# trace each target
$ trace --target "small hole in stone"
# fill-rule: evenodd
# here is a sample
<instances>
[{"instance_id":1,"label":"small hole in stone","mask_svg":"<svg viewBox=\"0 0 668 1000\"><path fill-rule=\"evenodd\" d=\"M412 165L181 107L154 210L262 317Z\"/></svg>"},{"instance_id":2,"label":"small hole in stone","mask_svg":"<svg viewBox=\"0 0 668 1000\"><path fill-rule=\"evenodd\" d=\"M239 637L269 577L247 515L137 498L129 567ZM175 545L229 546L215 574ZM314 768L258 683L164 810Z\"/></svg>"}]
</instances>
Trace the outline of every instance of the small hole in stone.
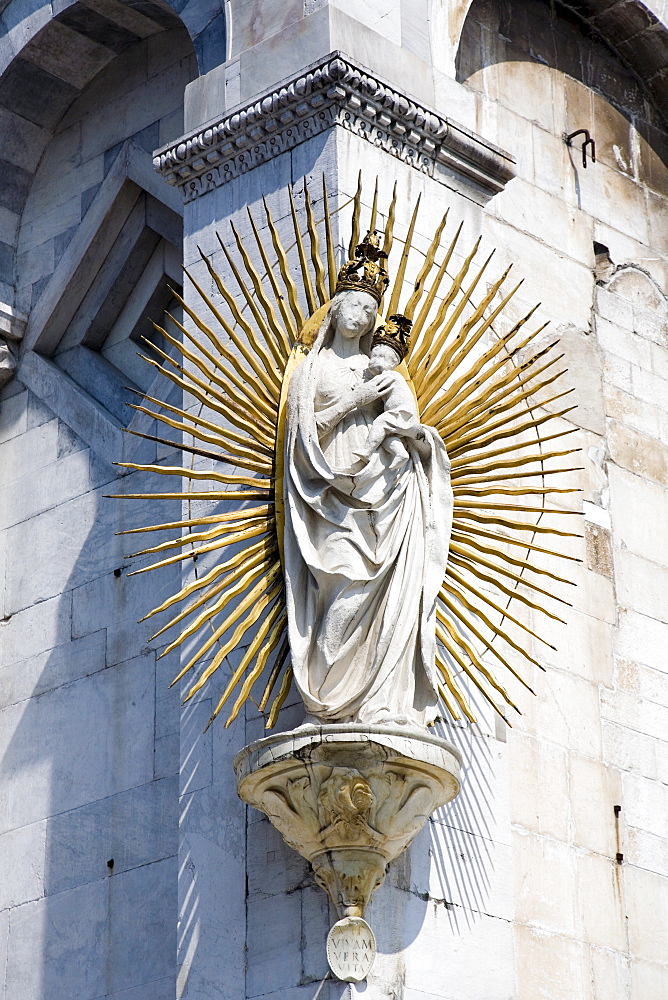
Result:
<instances>
[{"instance_id":1,"label":"small hole in stone","mask_svg":"<svg viewBox=\"0 0 668 1000\"><path fill-rule=\"evenodd\" d=\"M114 864L114 859L112 858L107 861L107 866L110 872L113 870Z\"/></svg>"},{"instance_id":2,"label":"small hole in stone","mask_svg":"<svg viewBox=\"0 0 668 1000\"><path fill-rule=\"evenodd\" d=\"M609 249L605 244L594 241L593 246L595 261L594 271L597 284L604 284L609 280L614 270L614 264L610 256Z\"/></svg>"},{"instance_id":3,"label":"small hole in stone","mask_svg":"<svg viewBox=\"0 0 668 1000\"><path fill-rule=\"evenodd\" d=\"M120 577L122 572L122 568L118 568L114 569L113 573L116 578Z\"/></svg>"}]
</instances>

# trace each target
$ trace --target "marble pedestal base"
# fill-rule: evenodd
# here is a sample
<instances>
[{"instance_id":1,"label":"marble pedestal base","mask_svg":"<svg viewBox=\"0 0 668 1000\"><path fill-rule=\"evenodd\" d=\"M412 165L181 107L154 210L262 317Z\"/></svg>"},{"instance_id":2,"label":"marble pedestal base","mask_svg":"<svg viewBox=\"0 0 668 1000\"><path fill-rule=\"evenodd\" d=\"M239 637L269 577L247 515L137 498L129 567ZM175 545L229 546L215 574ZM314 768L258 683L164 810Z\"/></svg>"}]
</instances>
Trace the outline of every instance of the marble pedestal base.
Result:
<instances>
[{"instance_id":1,"label":"marble pedestal base","mask_svg":"<svg viewBox=\"0 0 668 1000\"><path fill-rule=\"evenodd\" d=\"M344 922L356 927L375 889L383 882L388 863L400 855L427 821L433 811L458 795L461 759L456 748L426 731L419 732L400 726L343 725L304 726L294 731L269 736L245 747L234 760L240 799L264 812L289 845L312 863L317 882L326 890Z\"/></svg>"}]
</instances>

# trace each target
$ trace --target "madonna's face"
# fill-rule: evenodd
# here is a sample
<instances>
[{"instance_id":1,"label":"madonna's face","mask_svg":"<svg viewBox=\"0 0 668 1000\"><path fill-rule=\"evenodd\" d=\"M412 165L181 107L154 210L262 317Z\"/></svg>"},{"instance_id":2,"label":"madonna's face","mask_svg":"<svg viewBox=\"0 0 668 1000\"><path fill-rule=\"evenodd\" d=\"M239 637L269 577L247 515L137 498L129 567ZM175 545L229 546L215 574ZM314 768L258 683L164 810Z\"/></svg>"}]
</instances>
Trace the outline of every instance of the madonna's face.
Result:
<instances>
[{"instance_id":1,"label":"madonna's face","mask_svg":"<svg viewBox=\"0 0 668 1000\"><path fill-rule=\"evenodd\" d=\"M377 312L377 303L373 296L366 292L353 290L340 293L340 298L335 305L333 320L338 333L346 339L359 338L371 329L375 320Z\"/></svg>"}]
</instances>

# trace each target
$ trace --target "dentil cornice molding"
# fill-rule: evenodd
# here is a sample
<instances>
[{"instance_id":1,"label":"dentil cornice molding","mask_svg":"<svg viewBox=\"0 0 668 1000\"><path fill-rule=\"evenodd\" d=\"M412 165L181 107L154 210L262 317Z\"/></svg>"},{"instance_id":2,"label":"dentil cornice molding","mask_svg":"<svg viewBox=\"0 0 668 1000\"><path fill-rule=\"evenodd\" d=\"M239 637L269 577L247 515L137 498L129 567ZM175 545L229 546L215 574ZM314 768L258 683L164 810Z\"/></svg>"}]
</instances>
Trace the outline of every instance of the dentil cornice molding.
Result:
<instances>
[{"instance_id":1,"label":"dentil cornice molding","mask_svg":"<svg viewBox=\"0 0 668 1000\"><path fill-rule=\"evenodd\" d=\"M186 203L334 126L341 126L443 183L451 183L453 174L463 175L490 194L500 191L513 175L513 157L463 127L425 107L352 62L348 57L336 51L245 107L205 125L154 153L154 166L171 184L179 187Z\"/></svg>"}]
</instances>

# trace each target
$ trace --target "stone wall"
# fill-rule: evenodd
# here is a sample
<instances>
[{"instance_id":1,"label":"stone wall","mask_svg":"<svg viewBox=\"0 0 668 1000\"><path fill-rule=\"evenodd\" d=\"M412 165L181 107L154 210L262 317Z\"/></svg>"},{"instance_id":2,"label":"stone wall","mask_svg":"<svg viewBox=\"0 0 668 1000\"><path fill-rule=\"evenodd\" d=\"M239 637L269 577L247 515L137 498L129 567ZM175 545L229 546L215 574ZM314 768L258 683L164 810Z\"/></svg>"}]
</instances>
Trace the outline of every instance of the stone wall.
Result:
<instances>
[{"instance_id":1,"label":"stone wall","mask_svg":"<svg viewBox=\"0 0 668 1000\"><path fill-rule=\"evenodd\" d=\"M175 993L178 818L178 705L167 687L174 667L149 640L154 628L136 621L175 587L179 571L130 577L129 553L140 547L134 537L117 537L118 531L180 515L179 504L147 505L106 499L108 493L144 491L147 481L139 474L122 477L112 463L121 458L121 428L131 416L118 393L133 371L110 377L102 355L88 347L92 367L86 374L62 359L74 353L59 331L23 356L18 375L3 389L0 419L0 524L3 580L0 631L0 736L2 767L0 851L0 996L9 1000L116 997L140 1000L173 1000ZM195 70L190 44L181 27L126 49L66 111L36 170L20 223L16 293L22 312L34 320L41 306L47 335L60 308L72 316L87 302L77 341L85 345L104 308L104 333L111 325L134 358L133 320L121 278L133 285L153 267L155 283L165 269L179 280L180 206L153 196L152 148L182 129L183 88ZM148 444L133 451L139 462L156 456Z\"/></svg>"},{"instance_id":2,"label":"stone wall","mask_svg":"<svg viewBox=\"0 0 668 1000\"><path fill-rule=\"evenodd\" d=\"M463 794L433 818L378 892L369 914L381 951L368 986L346 987L327 979L324 939L332 916L305 863L287 847L267 821L237 800L230 766L236 750L263 733L263 719L252 707L227 730L220 721L202 733L232 666L180 712L169 684L178 658L159 659L151 622L135 621L176 587L178 572L128 577L134 543L114 532L179 516L169 505L104 500L103 494L156 488L140 472L117 479L116 458L145 461L168 454L123 436L127 379L146 389L131 357L148 301L161 310L165 280L178 280L180 194L150 170L150 150L179 138L184 88L197 72L180 27L126 49L85 88L30 164L31 179L19 212L0 217L19 241L14 305L27 324L18 376L3 390L0 418L0 522L5 586L0 638L0 727L4 780L0 798L0 997L4 1000L102 1000L256 1000L331 1000L363 994L368 1000L659 1000L668 993L668 844L665 826L668 694L664 653L668 637L666 523L668 377L665 125L661 103L665 41L660 4L503 2L373 4L232 1L226 63L212 41L199 78L186 87L186 130L192 133L337 49L466 132L468 148L490 144L516 161L495 187L480 185L454 167L429 175L338 124L192 200L184 208L183 261L203 277L198 245L225 271L215 231L229 239L229 219L247 234L247 205L257 214L264 195L283 232L290 217L286 185L326 175L333 205L347 202L364 167L366 212L376 174L386 201L396 179L400 193L396 232L405 232L408 208L420 192L431 217L416 234L420 245L444 207L464 223L464 246L482 231L484 246L525 279L517 309L536 303L561 339L578 405L570 423L584 468L568 480L584 492L554 503L583 511L581 539L570 539L567 596L566 625L527 618L558 650L536 644L533 653L547 669L529 680L538 696L520 695L523 714L509 729L481 704L476 726L441 725L465 756ZM219 6L191 0L182 13L190 26L220 22ZM586 127L596 141L596 162L583 167L579 145L568 147L563 136ZM278 720L285 729L301 722L301 707L292 695ZM644 88L638 53L654 52L652 89ZM337 219L340 245L346 244L349 207Z\"/></svg>"},{"instance_id":3,"label":"stone wall","mask_svg":"<svg viewBox=\"0 0 668 1000\"><path fill-rule=\"evenodd\" d=\"M525 718L508 737L518 997L661 997L668 988L664 915L668 897L665 830L659 817L665 793L666 703L665 663L659 652L668 635L667 566L659 525L664 521L668 351L665 199L668 177L662 116L631 70L574 20L550 17L545 4L472 4L460 49L459 73L470 97L468 123L516 155L519 175L487 207L486 234L505 256L516 259L526 277L527 296L539 297L561 336L580 408L574 412L583 459L584 546L573 550L584 557L566 626L547 630L559 653L539 652L548 672L536 678L538 697L527 702ZM562 136L584 126L596 140L596 163L583 168L579 150L566 147Z\"/></svg>"}]
</instances>

